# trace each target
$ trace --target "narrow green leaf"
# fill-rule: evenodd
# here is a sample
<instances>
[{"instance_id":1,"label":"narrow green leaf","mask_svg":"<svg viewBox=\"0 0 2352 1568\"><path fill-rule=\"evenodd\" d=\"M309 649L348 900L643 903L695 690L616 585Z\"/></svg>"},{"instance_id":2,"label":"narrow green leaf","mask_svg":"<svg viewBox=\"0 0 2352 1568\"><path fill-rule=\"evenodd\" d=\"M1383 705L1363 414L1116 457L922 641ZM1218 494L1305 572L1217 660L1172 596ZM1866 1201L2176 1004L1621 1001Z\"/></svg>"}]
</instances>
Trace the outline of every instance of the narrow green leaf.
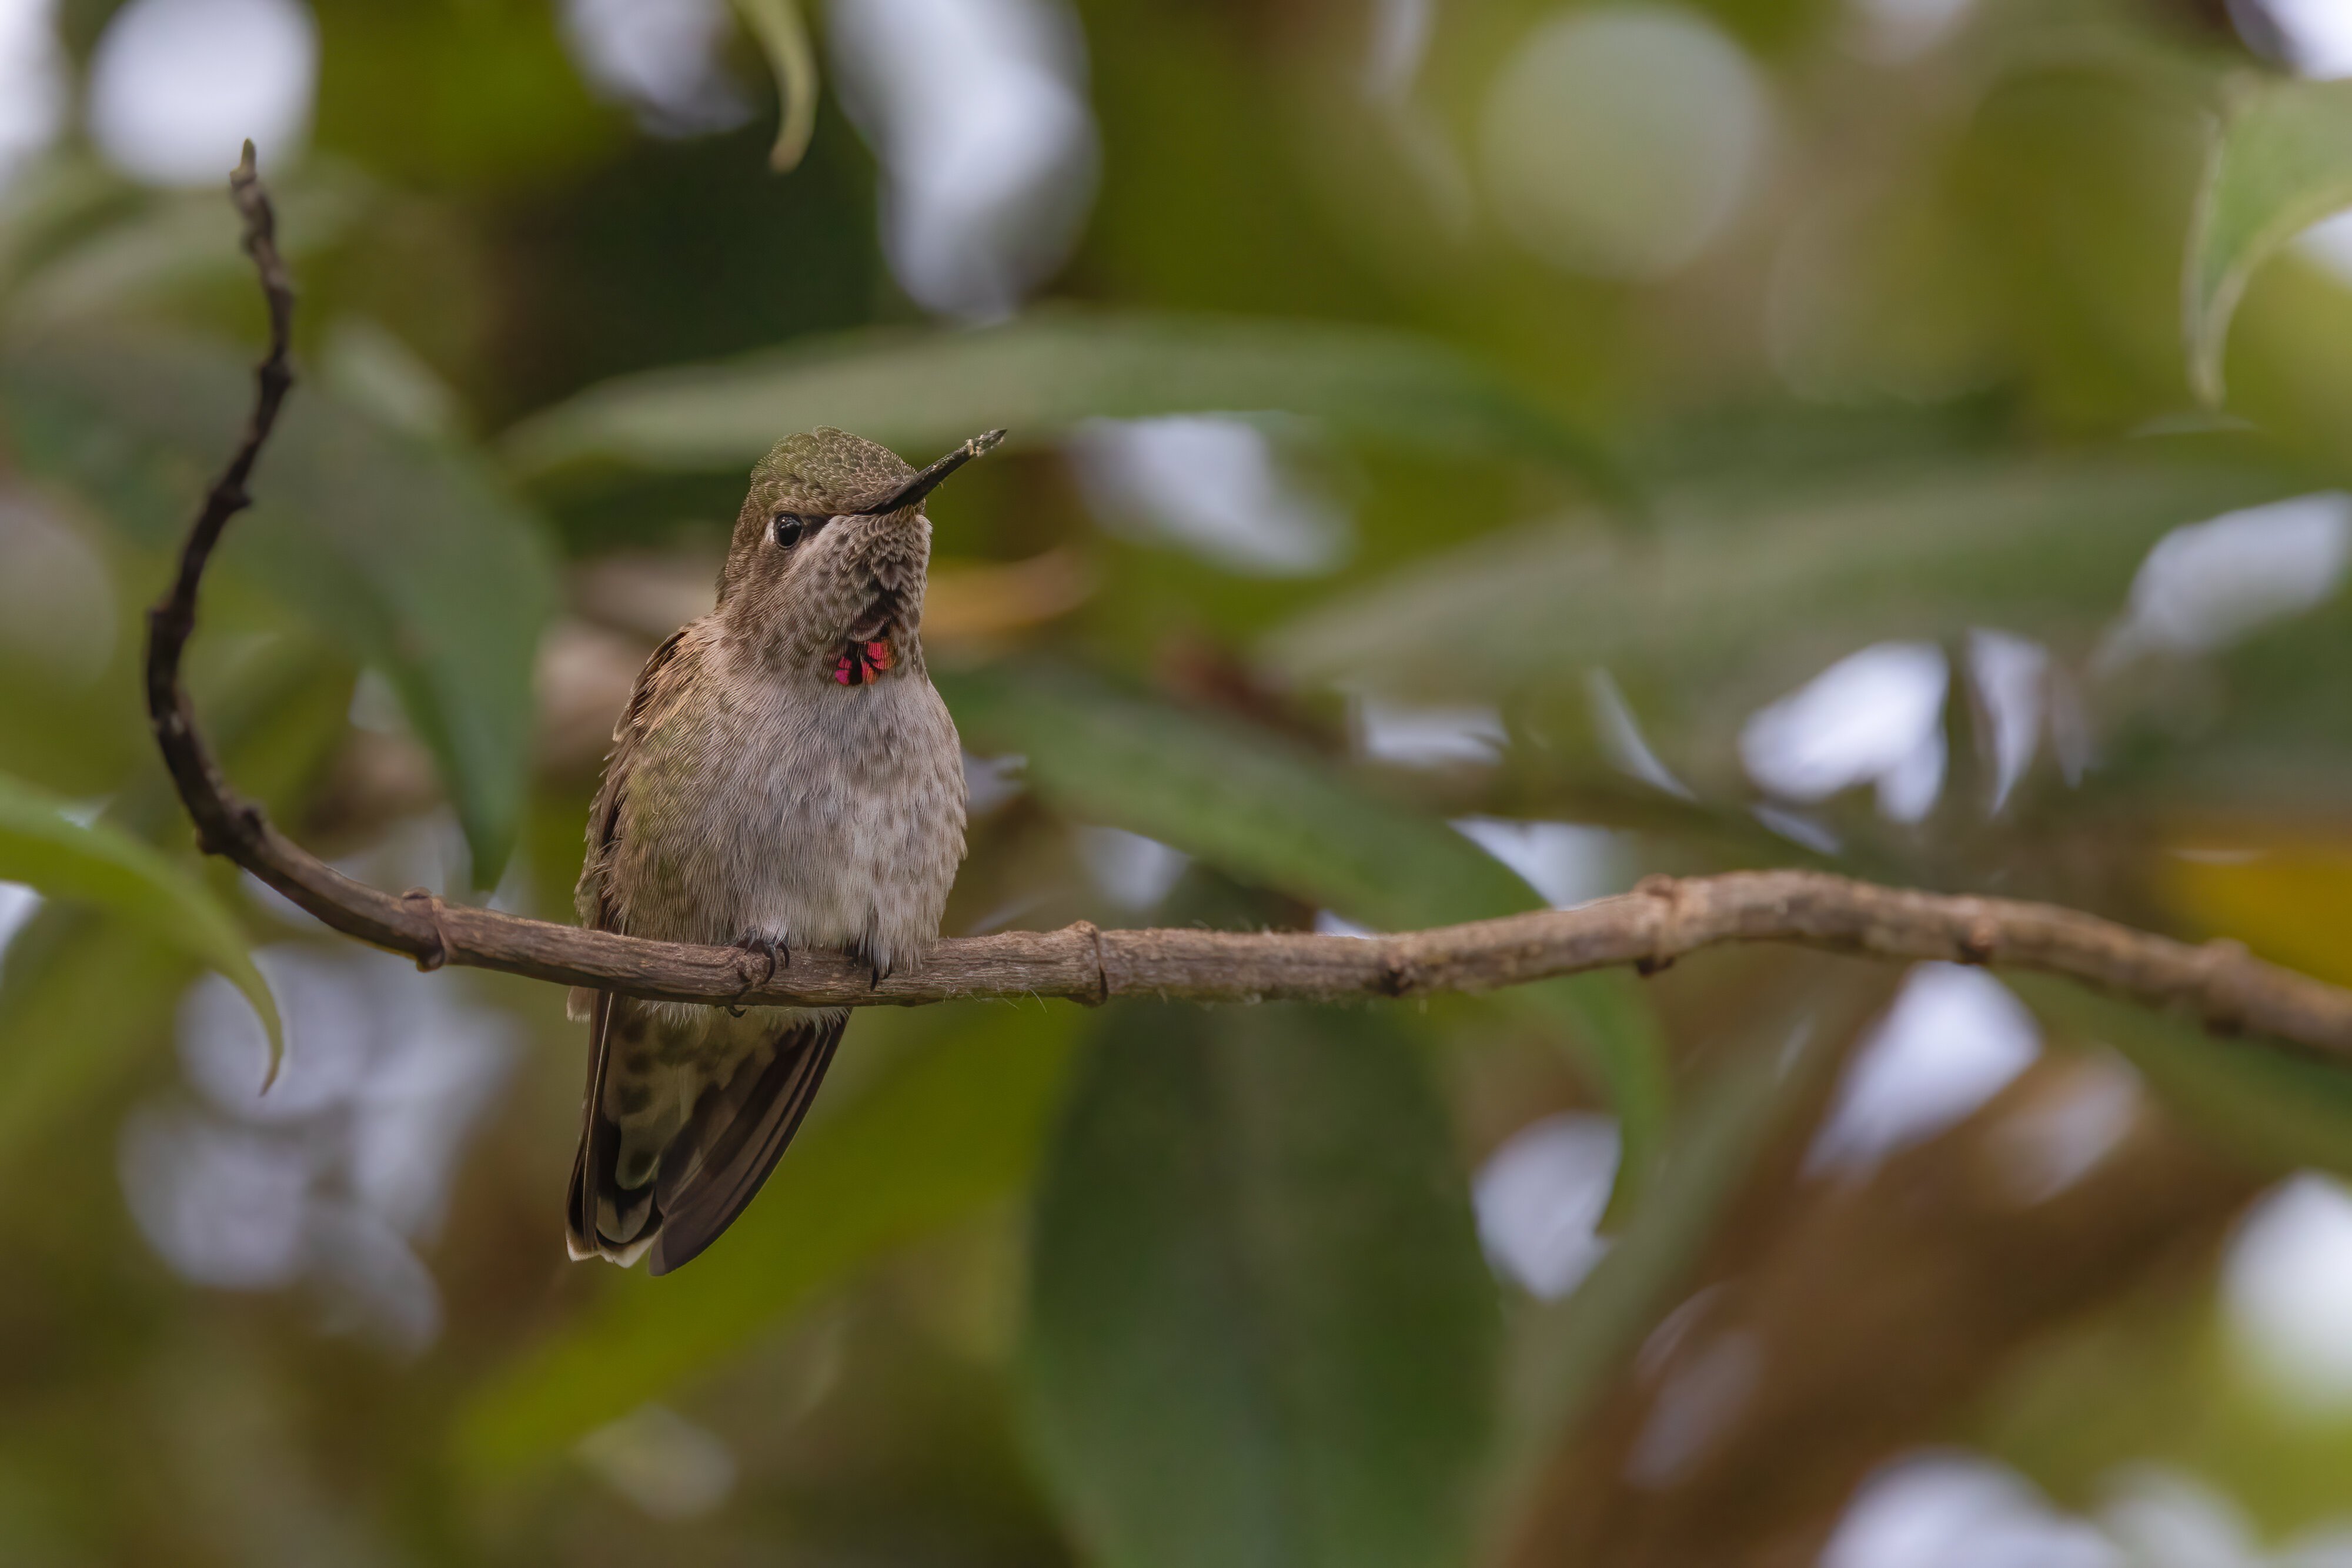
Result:
<instances>
[{"instance_id":1,"label":"narrow green leaf","mask_svg":"<svg viewBox=\"0 0 2352 1568\"><path fill-rule=\"evenodd\" d=\"M1065 1074L1076 1009L990 1007L942 1009L919 1027L940 1029L944 1037L914 1055L842 1112L801 1134L756 1201L713 1249L677 1274L656 1281L636 1271L614 1279L586 1316L485 1386L463 1415L455 1438L459 1459L478 1479L495 1482L557 1452L587 1431L662 1395L786 1320L821 1291L881 1253L979 1212L1027 1182ZM860 1020L853 1020L848 1049L857 1051Z\"/></svg>"},{"instance_id":2,"label":"narrow green leaf","mask_svg":"<svg viewBox=\"0 0 2352 1568\"><path fill-rule=\"evenodd\" d=\"M11 941L5 987L0 987L0 1171L17 1181L47 1168L41 1160L56 1141L84 1126L93 1105L152 1068L159 1055L168 1063L176 1000L199 971L180 944L155 936L143 925L63 904L45 905Z\"/></svg>"},{"instance_id":3,"label":"narrow green leaf","mask_svg":"<svg viewBox=\"0 0 2352 1568\"><path fill-rule=\"evenodd\" d=\"M1024 756L1029 785L1065 814L1142 834L1181 849L1241 881L1282 892L1381 929L1403 930L1488 918L1538 907L1538 896L1517 875L1454 829L1368 790L1293 742L1230 720L1188 712L1063 666L1000 665L935 675L970 745ZM1623 1150L1618 1205L1633 1197L1663 1133L1669 1100L1663 1042L1646 997L1630 975L1600 972L1549 983L1506 1005L1534 1009L1569 1028L1620 1118Z\"/></svg>"},{"instance_id":4,"label":"narrow green leaf","mask_svg":"<svg viewBox=\"0 0 2352 1568\"><path fill-rule=\"evenodd\" d=\"M940 674L939 683L970 745L1023 755L1029 786L1067 815L1148 835L1210 862L1239 880L1292 894L1381 929L1406 929L1478 919L1537 907L1538 898L1517 876L1449 826L1367 791L1295 743L1232 721L1185 711L1064 666L1000 666Z\"/></svg>"},{"instance_id":5,"label":"narrow green leaf","mask_svg":"<svg viewBox=\"0 0 2352 1568\"><path fill-rule=\"evenodd\" d=\"M92 906L112 914L219 971L244 993L268 1031L272 1076L282 1050L281 1026L273 998L251 958L237 920L193 873L152 845L104 823L78 821L68 813L68 803L16 778L0 774L0 880L26 883L49 897Z\"/></svg>"},{"instance_id":6,"label":"narrow green leaf","mask_svg":"<svg viewBox=\"0 0 2352 1568\"><path fill-rule=\"evenodd\" d=\"M42 160L0 200L0 315L17 327L124 319L152 312L158 304L206 289L251 290L253 263L241 252L238 214L216 183L173 192L142 187L89 151ZM300 273L326 247L343 240L365 213L374 194L366 177L348 162L316 160L270 180L281 255Z\"/></svg>"},{"instance_id":7,"label":"narrow green leaf","mask_svg":"<svg viewBox=\"0 0 2352 1568\"><path fill-rule=\"evenodd\" d=\"M2352 82L2246 78L2235 85L2210 152L2189 246L2184 278L2185 330L2192 385L2204 402L2218 407L2224 399L2223 361L2229 325L2252 273L2310 225L2352 205Z\"/></svg>"},{"instance_id":8,"label":"narrow green leaf","mask_svg":"<svg viewBox=\"0 0 2352 1568\"><path fill-rule=\"evenodd\" d=\"M784 433L831 423L911 452L940 450L986 428L1007 427L1015 442L1042 442L1090 417L1138 417L1194 412L1289 411L1360 438L1421 449L1529 458L1618 485L1591 444L1477 364L1440 342L1387 329L1305 321L1052 309L999 327L963 331L863 331L721 362L651 372L611 381L520 423L507 439L506 452L518 473L533 476L598 459L663 470L747 468Z\"/></svg>"},{"instance_id":9,"label":"narrow green leaf","mask_svg":"<svg viewBox=\"0 0 2352 1568\"><path fill-rule=\"evenodd\" d=\"M818 72L807 29L795 0L736 0L737 9L760 45L774 76L779 98L779 129L770 157L771 166L781 174L795 169L804 155L813 132L817 107Z\"/></svg>"},{"instance_id":10,"label":"narrow green leaf","mask_svg":"<svg viewBox=\"0 0 2352 1568\"><path fill-rule=\"evenodd\" d=\"M1813 499L1691 511L1668 500L1658 528L1636 538L1601 527L1545 524L1475 543L1314 610L1267 643L1268 662L1299 681L1360 680L1402 698L1482 699L1546 683L1579 682L1591 667L1648 670L1665 689L1759 699L1798 667L1882 637L1952 638L1983 623L2035 634L2096 628L2124 603L2137 563L2168 528L2286 494L2288 479L2237 465L2116 457L1940 465Z\"/></svg>"},{"instance_id":11,"label":"narrow green leaf","mask_svg":"<svg viewBox=\"0 0 2352 1568\"><path fill-rule=\"evenodd\" d=\"M1109 1568L1432 1568L1463 1559L1471 1482L1486 1438L1497 1312L1443 1113L1393 1016L1371 1009L1124 1008L1110 1013L1052 1152L1039 1197L1021 1365L1044 1469L1095 1559Z\"/></svg>"},{"instance_id":12,"label":"narrow green leaf","mask_svg":"<svg viewBox=\"0 0 2352 1568\"><path fill-rule=\"evenodd\" d=\"M173 1008L197 965L176 936L161 938L128 917L60 901L46 904L11 939L0 970L0 1174L29 1171L87 1123L90 1109L170 1054ZM247 794L273 813L287 814L306 796L322 764L348 731L350 669L304 638L276 639L233 664L207 691L206 716L218 757ZM163 769L151 760L123 779L99 822L143 843L181 844L188 840L184 810Z\"/></svg>"},{"instance_id":13,"label":"narrow green leaf","mask_svg":"<svg viewBox=\"0 0 2352 1568\"><path fill-rule=\"evenodd\" d=\"M418 735L434 753L471 847L476 884L494 883L520 825L534 716L531 671L539 635L555 603L552 560L535 522L481 465L457 449L389 428L304 387L292 399L253 479L257 508L230 529L220 565L260 583L328 636L389 675ZM250 370L233 350L201 342L52 336L0 345L0 422L28 472L79 489L137 542L158 551L174 547L209 476L232 449L249 398Z\"/></svg>"}]
</instances>

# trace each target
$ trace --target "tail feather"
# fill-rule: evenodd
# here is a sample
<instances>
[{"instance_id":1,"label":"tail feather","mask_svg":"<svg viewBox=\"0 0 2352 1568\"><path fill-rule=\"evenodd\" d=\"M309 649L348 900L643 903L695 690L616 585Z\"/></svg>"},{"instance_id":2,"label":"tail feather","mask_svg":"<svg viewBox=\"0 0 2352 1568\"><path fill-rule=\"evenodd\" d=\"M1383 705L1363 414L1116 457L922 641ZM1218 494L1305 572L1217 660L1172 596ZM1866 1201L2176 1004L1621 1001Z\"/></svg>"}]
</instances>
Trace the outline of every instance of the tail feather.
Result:
<instances>
[{"instance_id":1,"label":"tail feather","mask_svg":"<svg viewBox=\"0 0 2352 1568\"><path fill-rule=\"evenodd\" d=\"M604 1203L614 1196L614 1173L620 1140L618 1126L604 1111L604 1083L610 1057L609 1040L616 1000L610 993L597 992L591 1004L589 1069L583 1101L583 1128L567 1197L567 1250L574 1261L603 1255L625 1265L635 1260L615 1256L599 1232L599 1213Z\"/></svg>"},{"instance_id":2,"label":"tail feather","mask_svg":"<svg viewBox=\"0 0 2352 1568\"><path fill-rule=\"evenodd\" d=\"M730 1082L704 1092L687 1125L666 1151L653 1186L661 1221L649 1269L656 1276L680 1267L705 1249L750 1203L783 1152L813 1102L845 1028L845 1012L795 1019L763 1060L755 1056L740 1066Z\"/></svg>"},{"instance_id":3,"label":"tail feather","mask_svg":"<svg viewBox=\"0 0 2352 1568\"><path fill-rule=\"evenodd\" d=\"M730 1072L704 1085L682 1124L663 1144L652 1169L634 1185L622 1186L620 1166L625 1144L649 1135L640 1118L626 1132L612 1113L606 1086L617 1011L635 1005L600 995L593 1007L591 1066L583 1129L567 1205L567 1249L574 1259L600 1256L625 1267L651 1252L651 1273L667 1273L702 1252L748 1205L776 1164L813 1102L846 1025L846 1013L791 1015L761 1048L744 1051Z\"/></svg>"}]
</instances>

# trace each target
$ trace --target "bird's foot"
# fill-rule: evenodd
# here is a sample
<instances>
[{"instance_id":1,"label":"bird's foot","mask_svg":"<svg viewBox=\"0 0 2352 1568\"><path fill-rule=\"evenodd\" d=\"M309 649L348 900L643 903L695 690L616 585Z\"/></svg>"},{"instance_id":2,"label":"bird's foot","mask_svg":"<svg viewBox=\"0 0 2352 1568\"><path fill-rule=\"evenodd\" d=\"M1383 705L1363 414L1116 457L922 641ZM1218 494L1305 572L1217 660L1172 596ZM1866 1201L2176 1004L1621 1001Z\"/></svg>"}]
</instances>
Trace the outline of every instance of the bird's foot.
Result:
<instances>
[{"instance_id":1,"label":"bird's foot","mask_svg":"<svg viewBox=\"0 0 2352 1568\"><path fill-rule=\"evenodd\" d=\"M765 971L756 982L747 978L742 988L726 1008L730 1017L740 1018L744 1013L743 1000L752 990L772 981L780 968L790 966L788 941L768 932L748 929L730 946L747 954L763 955L766 960Z\"/></svg>"},{"instance_id":2,"label":"bird's foot","mask_svg":"<svg viewBox=\"0 0 2352 1568\"><path fill-rule=\"evenodd\" d=\"M891 966L878 959L869 943L863 939L854 939L845 945L845 952L855 962L867 968L870 976L869 989L877 989L881 982L891 971Z\"/></svg>"}]
</instances>

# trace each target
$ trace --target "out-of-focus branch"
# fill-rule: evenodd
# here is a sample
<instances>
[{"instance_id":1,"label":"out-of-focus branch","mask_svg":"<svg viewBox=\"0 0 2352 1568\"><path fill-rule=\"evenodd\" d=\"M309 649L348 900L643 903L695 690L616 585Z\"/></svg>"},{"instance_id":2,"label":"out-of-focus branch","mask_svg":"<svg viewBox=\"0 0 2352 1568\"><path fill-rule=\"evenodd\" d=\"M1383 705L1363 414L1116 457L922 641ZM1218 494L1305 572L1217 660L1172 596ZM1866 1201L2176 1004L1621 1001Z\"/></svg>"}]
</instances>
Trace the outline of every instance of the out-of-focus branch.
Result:
<instances>
[{"instance_id":1,"label":"out-of-focus branch","mask_svg":"<svg viewBox=\"0 0 2352 1568\"><path fill-rule=\"evenodd\" d=\"M152 611L146 686L156 740L206 852L227 856L338 931L434 967L451 962L655 999L789 1005L916 1004L965 998L1159 997L1202 1001L1407 997L1443 991L1482 991L1627 963L1649 970L1718 943L1777 941L1902 960L1945 959L2044 970L2152 1005L2186 1009L2217 1030L2266 1034L2323 1053L2352 1057L2352 994L2255 959L2232 943L2191 946L2053 905L1887 888L1814 873L1779 871L1649 881L1634 893L1576 908L1369 939L1291 933L1232 934L1187 930L1014 932L941 942L919 968L877 980L845 955L808 951L775 972L738 950L658 943L446 904L419 889L394 896L345 877L285 837L222 779L198 730L179 674L203 571L228 519L250 503L246 484L292 381L287 352L294 297L274 243L274 219L248 147L231 184L269 309L270 340L246 434L194 521L170 594Z\"/></svg>"},{"instance_id":2,"label":"out-of-focus branch","mask_svg":"<svg viewBox=\"0 0 2352 1568\"><path fill-rule=\"evenodd\" d=\"M1922 1443L1950 1439L2024 1351L2064 1324L2159 1280L2209 1267L2212 1249L2264 1176L2214 1156L2156 1108L2126 1069L2100 1057L2070 1052L2048 1055L1965 1123L1891 1157L1866 1180L1802 1175L1803 1135L1759 1164L1737 1220L1724 1225L1667 1332L1655 1333L1603 1404L1556 1457L1502 1568L1591 1562L1620 1568L1796 1568L1815 1563L1854 1490L1875 1467Z\"/></svg>"}]
</instances>

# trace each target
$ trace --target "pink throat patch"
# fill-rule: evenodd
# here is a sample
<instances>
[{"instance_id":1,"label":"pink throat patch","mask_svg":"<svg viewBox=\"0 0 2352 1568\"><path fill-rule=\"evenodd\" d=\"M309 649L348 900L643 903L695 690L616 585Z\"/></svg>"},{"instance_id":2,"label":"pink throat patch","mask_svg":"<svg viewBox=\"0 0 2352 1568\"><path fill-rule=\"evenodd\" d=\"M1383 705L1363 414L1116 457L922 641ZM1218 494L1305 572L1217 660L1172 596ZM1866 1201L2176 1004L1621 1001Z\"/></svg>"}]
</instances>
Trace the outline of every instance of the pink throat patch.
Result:
<instances>
[{"instance_id":1,"label":"pink throat patch","mask_svg":"<svg viewBox=\"0 0 2352 1568\"><path fill-rule=\"evenodd\" d=\"M837 660L834 669L834 680L843 685L860 685L871 683L893 666L896 658L891 644L886 640L850 644Z\"/></svg>"}]
</instances>

